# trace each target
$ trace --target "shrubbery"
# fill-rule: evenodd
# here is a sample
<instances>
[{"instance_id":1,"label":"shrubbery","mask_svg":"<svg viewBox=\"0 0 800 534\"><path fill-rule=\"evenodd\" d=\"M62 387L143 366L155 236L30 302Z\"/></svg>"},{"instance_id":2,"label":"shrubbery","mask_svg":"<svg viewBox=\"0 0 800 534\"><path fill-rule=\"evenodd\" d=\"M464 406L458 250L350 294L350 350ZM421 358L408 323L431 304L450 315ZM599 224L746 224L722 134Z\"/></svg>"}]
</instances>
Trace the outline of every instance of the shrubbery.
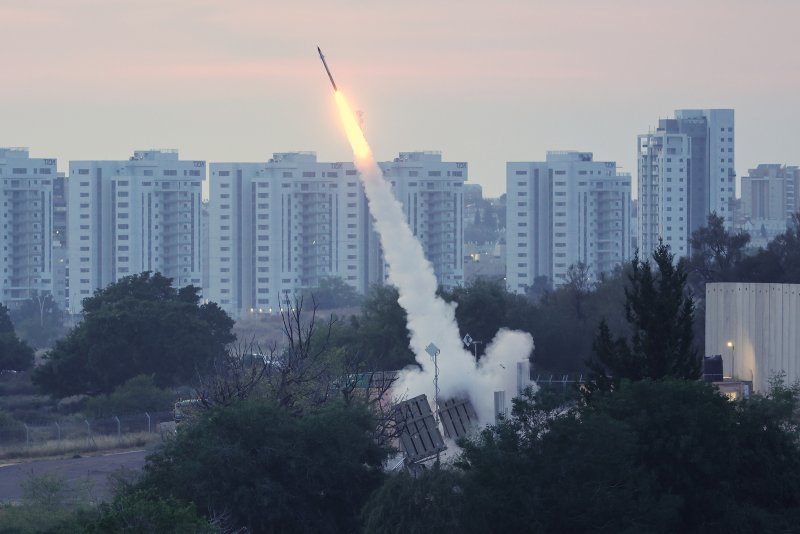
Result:
<instances>
[{"instance_id":1,"label":"shrubbery","mask_svg":"<svg viewBox=\"0 0 800 534\"><path fill-rule=\"evenodd\" d=\"M122 415L164 411L170 410L175 399L175 395L168 390L160 388L156 385L152 375L139 375L129 380L109 394L101 395L88 399L84 409L85 413L92 418L103 418Z\"/></svg>"}]
</instances>

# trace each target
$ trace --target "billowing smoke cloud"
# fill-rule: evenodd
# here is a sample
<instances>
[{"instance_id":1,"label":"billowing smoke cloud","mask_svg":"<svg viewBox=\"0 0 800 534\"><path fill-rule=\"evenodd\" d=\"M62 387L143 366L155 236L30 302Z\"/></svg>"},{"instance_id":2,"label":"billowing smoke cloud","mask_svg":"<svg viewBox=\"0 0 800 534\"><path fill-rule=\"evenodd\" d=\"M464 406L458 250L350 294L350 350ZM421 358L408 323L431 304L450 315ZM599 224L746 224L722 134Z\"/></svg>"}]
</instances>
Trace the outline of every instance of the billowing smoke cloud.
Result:
<instances>
[{"instance_id":1,"label":"billowing smoke cloud","mask_svg":"<svg viewBox=\"0 0 800 534\"><path fill-rule=\"evenodd\" d=\"M411 348L421 369L404 370L395 388L399 393L413 396L424 393L432 403L434 396L434 365L425 349L431 342L441 350L438 356L440 399L469 397L482 424L494 422L493 391L507 391L509 398L516 393L516 364L527 359L533 347L533 340L528 333L501 330L487 348L485 355L477 366L473 355L464 348L455 318L455 306L436 296L437 282L431 263L425 258L423 249L406 222L401 205L395 198L388 183L384 179L355 117L341 93L337 92L336 97L343 123L354 152L356 165L362 177L369 205L388 265L388 281L399 290L399 303L407 312Z\"/></svg>"}]
</instances>

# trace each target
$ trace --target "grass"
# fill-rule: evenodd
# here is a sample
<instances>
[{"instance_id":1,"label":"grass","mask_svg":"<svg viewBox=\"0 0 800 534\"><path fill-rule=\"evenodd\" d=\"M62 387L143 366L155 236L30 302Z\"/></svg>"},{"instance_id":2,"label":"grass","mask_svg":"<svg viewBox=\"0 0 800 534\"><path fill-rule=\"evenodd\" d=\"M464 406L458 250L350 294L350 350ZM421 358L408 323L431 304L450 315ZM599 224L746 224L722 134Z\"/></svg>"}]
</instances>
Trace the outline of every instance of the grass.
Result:
<instances>
[{"instance_id":1,"label":"grass","mask_svg":"<svg viewBox=\"0 0 800 534\"><path fill-rule=\"evenodd\" d=\"M89 440L85 437L81 438L54 440L39 442L29 445L17 444L0 447L0 460L39 458L100 451L142 447L161 442L163 438L157 433L138 432L119 436L98 435Z\"/></svg>"}]
</instances>

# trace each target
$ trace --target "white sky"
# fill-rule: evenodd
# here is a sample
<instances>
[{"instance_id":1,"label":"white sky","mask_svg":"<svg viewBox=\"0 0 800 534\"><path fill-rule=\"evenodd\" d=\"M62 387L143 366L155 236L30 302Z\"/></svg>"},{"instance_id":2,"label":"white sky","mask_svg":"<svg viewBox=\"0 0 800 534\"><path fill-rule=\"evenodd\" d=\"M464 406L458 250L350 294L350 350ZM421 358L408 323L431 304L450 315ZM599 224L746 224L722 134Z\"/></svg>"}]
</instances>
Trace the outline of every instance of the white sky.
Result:
<instances>
[{"instance_id":1,"label":"white sky","mask_svg":"<svg viewBox=\"0 0 800 534\"><path fill-rule=\"evenodd\" d=\"M138 148L178 148L182 158L215 161L264 161L275 151L316 150L321 161L351 160L351 153L339 123L329 85L315 50L318 43L326 54L337 83L354 106L364 111L368 136L378 159L390 159L403 150L440 149L447 161L469 161L470 181L482 184L487 195L495 196L505 191L505 161L542 160L547 150L592 150L597 160L613 160L635 175L636 137L679 108L736 108L736 169L739 176L760 162L800 164L800 31L800 2L789 0L675 0L656 2L617 0L508 1L456 0L390 2L382 0L268 2L241 0L0 0L0 146L29 146L33 157L57 157L62 171L70 159L125 159Z\"/></svg>"}]
</instances>

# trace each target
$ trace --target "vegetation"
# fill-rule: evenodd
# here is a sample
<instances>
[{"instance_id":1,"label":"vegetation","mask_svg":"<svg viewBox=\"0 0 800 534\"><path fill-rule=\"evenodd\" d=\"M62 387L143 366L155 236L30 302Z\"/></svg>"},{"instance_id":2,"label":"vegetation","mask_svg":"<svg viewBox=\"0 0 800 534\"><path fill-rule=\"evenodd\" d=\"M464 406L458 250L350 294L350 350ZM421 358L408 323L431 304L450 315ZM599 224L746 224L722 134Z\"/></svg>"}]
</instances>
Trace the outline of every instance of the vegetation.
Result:
<instances>
[{"instance_id":1,"label":"vegetation","mask_svg":"<svg viewBox=\"0 0 800 534\"><path fill-rule=\"evenodd\" d=\"M329 342L331 347L356 356L367 370L396 370L414 364L414 356L409 347L406 312L398 303L398 290L391 286L382 286L374 285L362 304L360 315L337 321L332 328Z\"/></svg>"},{"instance_id":2,"label":"vegetation","mask_svg":"<svg viewBox=\"0 0 800 534\"><path fill-rule=\"evenodd\" d=\"M64 314L51 294L47 293L42 295L36 295L23 302L19 307L12 312L12 318L18 335L32 346L38 348L52 347L56 340L64 334Z\"/></svg>"},{"instance_id":3,"label":"vegetation","mask_svg":"<svg viewBox=\"0 0 800 534\"><path fill-rule=\"evenodd\" d=\"M74 517L62 523L59 527L64 532L83 532L87 534L99 534L113 532L182 534L199 534L217 532L221 531L199 515L193 504L169 497L161 497L145 490L122 488L110 503L103 503L95 510L82 510Z\"/></svg>"},{"instance_id":4,"label":"vegetation","mask_svg":"<svg viewBox=\"0 0 800 534\"><path fill-rule=\"evenodd\" d=\"M549 404L547 400L530 394L517 401L511 418L485 430L476 440L464 443L463 455L454 467L432 471L418 479L395 477L373 496L363 512L368 532L397 532L396 525L403 525L402 531L423 532L430 523L443 532L672 532L790 532L800 517L800 451L790 411L798 402L796 391L786 389L739 403L729 402L709 385L696 381L668 379L623 382L617 392L600 394L590 405L575 400L571 408ZM446 502L444 510L427 505Z\"/></svg>"},{"instance_id":5,"label":"vegetation","mask_svg":"<svg viewBox=\"0 0 800 534\"><path fill-rule=\"evenodd\" d=\"M694 305L691 296L686 294L686 274L681 265L675 266L672 255L667 246L661 244L653 253L654 266L635 257L631 265L630 286L625 288L625 317L630 326L631 336L630 343L623 336L613 340L606 322L602 321L594 344L595 356L588 364L591 374L591 387L602 389L618 386L621 380L661 379L666 377L695 379L700 377L700 361L693 344Z\"/></svg>"},{"instance_id":6,"label":"vegetation","mask_svg":"<svg viewBox=\"0 0 800 534\"><path fill-rule=\"evenodd\" d=\"M4 305L0 304L0 371L5 370L22 371L32 368L34 361L34 354L32 349L23 341L18 338L15 332L14 326L11 320L8 309Z\"/></svg>"},{"instance_id":7,"label":"vegetation","mask_svg":"<svg viewBox=\"0 0 800 534\"><path fill-rule=\"evenodd\" d=\"M478 356L482 356L486 346L502 327L526 331L530 331L534 328L535 310L525 297L512 294L507 291L501 281L478 279L465 287L459 287L449 291L441 291L441 297L456 304L456 317L461 336L468 334L475 340L481 342L476 346Z\"/></svg>"},{"instance_id":8,"label":"vegetation","mask_svg":"<svg viewBox=\"0 0 800 534\"><path fill-rule=\"evenodd\" d=\"M156 412L170 410L175 399L175 395L171 392L156 385L152 375L140 375L130 379L118 387L111 393L90 398L86 403L84 411L87 415L93 418L101 418L131 414L140 414L146 412Z\"/></svg>"},{"instance_id":9,"label":"vegetation","mask_svg":"<svg viewBox=\"0 0 800 534\"><path fill-rule=\"evenodd\" d=\"M54 457L79 453L89 453L154 445L161 441L161 436L153 432L124 433L120 436L114 435L93 435L91 440L87 440L85 429L83 435L64 438L60 440L54 438L27 445L24 440L25 436L23 428L19 434L21 440L11 443L5 443L0 448L0 459L4 460L11 459L22 459Z\"/></svg>"},{"instance_id":10,"label":"vegetation","mask_svg":"<svg viewBox=\"0 0 800 534\"><path fill-rule=\"evenodd\" d=\"M84 300L84 319L46 355L45 363L34 372L33 380L44 392L60 397L84 393L93 394L109 393L129 379L142 374L153 375L157 385L161 387L188 382L197 372L207 368L234 338L231 331L234 321L214 303L199 305L198 288L192 286L176 289L171 286L171 279L148 272L124 278Z\"/></svg>"},{"instance_id":11,"label":"vegetation","mask_svg":"<svg viewBox=\"0 0 800 534\"><path fill-rule=\"evenodd\" d=\"M382 480L381 465L385 452L372 439L374 421L363 406L336 404L308 412L299 417L269 401L245 400L209 411L148 460L143 480L135 489L192 503L210 518L225 518L225 524L233 530L244 527L253 532L351 532L357 529L358 514L366 499Z\"/></svg>"},{"instance_id":12,"label":"vegetation","mask_svg":"<svg viewBox=\"0 0 800 534\"><path fill-rule=\"evenodd\" d=\"M305 291L304 298L307 302L315 302L319 310L325 310L339 308L347 308L359 306L363 299L353 286L346 283L341 277L336 276L332 277L327 277L322 279L319 286Z\"/></svg>"}]
</instances>

